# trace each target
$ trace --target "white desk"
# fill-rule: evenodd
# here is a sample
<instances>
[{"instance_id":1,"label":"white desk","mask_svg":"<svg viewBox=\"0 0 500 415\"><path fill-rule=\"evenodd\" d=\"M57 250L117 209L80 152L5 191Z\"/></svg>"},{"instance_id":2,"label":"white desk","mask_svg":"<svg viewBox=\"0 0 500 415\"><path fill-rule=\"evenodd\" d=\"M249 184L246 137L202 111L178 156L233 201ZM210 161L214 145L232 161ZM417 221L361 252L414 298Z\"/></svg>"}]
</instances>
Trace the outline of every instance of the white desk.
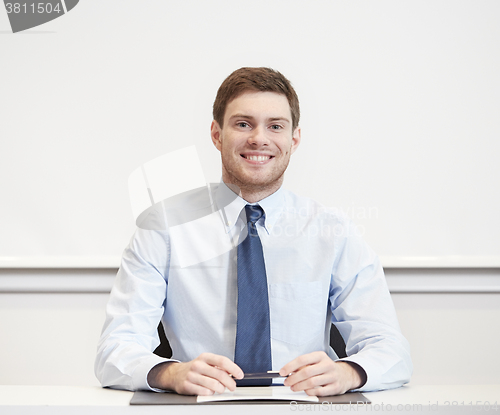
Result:
<instances>
[{"instance_id":1,"label":"white desk","mask_svg":"<svg viewBox=\"0 0 500 415\"><path fill-rule=\"evenodd\" d=\"M353 405L322 405L315 409L309 404L294 405L230 405L150 406L128 406L133 392L104 389L97 387L39 386L20 386L0 385L0 414L7 415L83 414L87 415L142 414L180 414L185 415L209 414L234 415L259 413L259 415L321 412L326 413L340 412L345 413L391 413L474 414L500 414L500 385L459 385L407 386L393 390L367 393L363 394L373 402L368 407ZM492 405L497 402L496 410Z\"/></svg>"}]
</instances>

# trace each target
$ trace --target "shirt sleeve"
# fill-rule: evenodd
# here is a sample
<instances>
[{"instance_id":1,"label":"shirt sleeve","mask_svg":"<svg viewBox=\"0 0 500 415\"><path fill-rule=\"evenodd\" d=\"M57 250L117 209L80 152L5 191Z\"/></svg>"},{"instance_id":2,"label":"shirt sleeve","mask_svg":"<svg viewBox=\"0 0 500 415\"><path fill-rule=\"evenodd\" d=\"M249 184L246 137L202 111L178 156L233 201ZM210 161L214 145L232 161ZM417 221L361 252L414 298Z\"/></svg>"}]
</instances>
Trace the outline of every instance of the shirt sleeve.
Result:
<instances>
[{"instance_id":1,"label":"shirt sleeve","mask_svg":"<svg viewBox=\"0 0 500 415\"><path fill-rule=\"evenodd\" d=\"M401 333L393 303L386 282L383 270L378 258L358 234L356 228L350 221L346 221L343 228L344 234L336 248L335 262L330 284L330 300L332 312L332 320L345 340L347 357L339 360L354 362L363 368L367 376L366 382L358 391L372 391L395 388L401 386L409 381L413 369L410 354L409 344Z\"/></svg>"},{"instance_id":2,"label":"shirt sleeve","mask_svg":"<svg viewBox=\"0 0 500 415\"><path fill-rule=\"evenodd\" d=\"M158 364L173 360L159 357L152 352L159 344L157 328L162 316L166 302L169 245L167 231L158 225L155 230L138 228L124 253L106 309L106 317L101 337L98 344L95 365L95 373L103 387L108 387L131 390L154 390L147 384L147 376L150 370Z\"/></svg>"}]
</instances>

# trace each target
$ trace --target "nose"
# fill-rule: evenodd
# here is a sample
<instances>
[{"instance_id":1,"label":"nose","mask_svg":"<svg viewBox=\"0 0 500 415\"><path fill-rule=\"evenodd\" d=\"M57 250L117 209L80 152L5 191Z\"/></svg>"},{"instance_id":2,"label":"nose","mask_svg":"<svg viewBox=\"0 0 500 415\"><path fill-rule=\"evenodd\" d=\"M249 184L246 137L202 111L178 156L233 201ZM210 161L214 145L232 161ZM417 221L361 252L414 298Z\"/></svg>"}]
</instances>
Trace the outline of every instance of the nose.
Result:
<instances>
[{"instance_id":1,"label":"nose","mask_svg":"<svg viewBox=\"0 0 500 415\"><path fill-rule=\"evenodd\" d=\"M266 134L266 131L264 127L258 126L251 131L250 135L247 140L250 145L258 147L269 145L269 140Z\"/></svg>"}]
</instances>

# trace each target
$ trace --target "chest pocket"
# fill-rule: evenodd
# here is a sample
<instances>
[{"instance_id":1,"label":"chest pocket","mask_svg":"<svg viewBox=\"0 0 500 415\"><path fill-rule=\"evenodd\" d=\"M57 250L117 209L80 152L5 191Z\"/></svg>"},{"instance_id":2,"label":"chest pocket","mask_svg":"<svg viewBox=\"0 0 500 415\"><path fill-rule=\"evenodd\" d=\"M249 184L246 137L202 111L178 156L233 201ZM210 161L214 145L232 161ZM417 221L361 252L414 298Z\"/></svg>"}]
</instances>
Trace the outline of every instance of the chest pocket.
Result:
<instances>
[{"instance_id":1,"label":"chest pocket","mask_svg":"<svg viewBox=\"0 0 500 415\"><path fill-rule=\"evenodd\" d=\"M271 338L291 344L296 345L302 345L311 341L318 336L323 336L327 312L328 295L327 291L323 293L321 281L313 282L288 283L272 284L269 285L270 316L271 330Z\"/></svg>"}]
</instances>

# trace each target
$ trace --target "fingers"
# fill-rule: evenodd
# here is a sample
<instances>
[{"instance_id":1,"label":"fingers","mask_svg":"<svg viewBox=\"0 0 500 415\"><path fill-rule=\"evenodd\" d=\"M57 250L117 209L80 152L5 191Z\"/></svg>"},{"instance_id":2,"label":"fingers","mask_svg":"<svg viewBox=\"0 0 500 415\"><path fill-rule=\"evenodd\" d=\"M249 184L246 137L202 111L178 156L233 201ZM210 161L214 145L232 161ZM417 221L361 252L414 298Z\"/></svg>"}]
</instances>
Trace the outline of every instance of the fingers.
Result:
<instances>
[{"instance_id":1,"label":"fingers","mask_svg":"<svg viewBox=\"0 0 500 415\"><path fill-rule=\"evenodd\" d=\"M321 396L326 396L345 393L349 388L342 374L341 366L328 357L327 353L321 352L314 352L312 353L300 356L287 364L280 370L280 374L284 376L288 373L292 373L285 379L284 384L290 387L292 391L305 391L308 395Z\"/></svg>"},{"instance_id":2,"label":"fingers","mask_svg":"<svg viewBox=\"0 0 500 415\"><path fill-rule=\"evenodd\" d=\"M307 395L312 396L324 397L325 396L331 396L344 394L347 390L341 382L335 382L337 383L327 384L321 387L317 387L312 389L306 389L304 390Z\"/></svg>"},{"instance_id":3,"label":"fingers","mask_svg":"<svg viewBox=\"0 0 500 415\"><path fill-rule=\"evenodd\" d=\"M176 383L175 391L180 394L189 395L196 395L207 396L212 395L215 393L223 393L224 387L220 383L213 379L207 378L199 374L191 372L187 372L185 380L178 379Z\"/></svg>"},{"instance_id":4,"label":"fingers","mask_svg":"<svg viewBox=\"0 0 500 415\"><path fill-rule=\"evenodd\" d=\"M211 395L215 393L223 393L226 387L232 387L231 382L235 382L226 373L225 376L229 379L228 386L224 385L224 374L219 370L207 365L205 368L201 368L199 363L194 362L192 369L186 373L185 381L181 387L182 393L201 395Z\"/></svg>"},{"instance_id":5,"label":"fingers","mask_svg":"<svg viewBox=\"0 0 500 415\"><path fill-rule=\"evenodd\" d=\"M309 377L304 376L302 380L297 381L293 380L293 384L289 385L292 391L304 391L311 396L327 396L341 394L345 393L349 389L344 379L340 376L338 371L330 371L316 370L318 371L308 373L315 373Z\"/></svg>"},{"instance_id":6,"label":"fingers","mask_svg":"<svg viewBox=\"0 0 500 415\"><path fill-rule=\"evenodd\" d=\"M304 388L300 388L304 383L304 382L312 379L316 379L318 376L323 375L328 372L327 368L320 364L314 364L305 366L293 373L287 378L285 379L284 384L287 386L293 387L292 390L302 390L318 386L318 385L322 385L325 383L318 383L316 380L313 384L311 380Z\"/></svg>"},{"instance_id":7,"label":"fingers","mask_svg":"<svg viewBox=\"0 0 500 415\"><path fill-rule=\"evenodd\" d=\"M238 378L243 378L243 372L239 367L226 357L208 353L203 353L195 359L189 362L182 364L178 364L173 368L175 372L172 377L175 381L175 385L174 389L177 393L193 395L211 395L214 393L222 393L227 388L233 392L237 386L231 375Z\"/></svg>"},{"instance_id":8,"label":"fingers","mask_svg":"<svg viewBox=\"0 0 500 415\"><path fill-rule=\"evenodd\" d=\"M203 360L210 365L218 368L237 379L242 379L244 375L243 370L233 362L227 357L210 353L204 353L198 357Z\"/></svg>"},{"instance_id":9,"label":"fingers","mask_svg":"<svg viewBox=\"0 0 500 415\"><path fill-rule=\"evenodd\" d=\"M281 376L286 376L292 373L296 372L300 369L306 366L315 364L326 358L329 359L325 352L314 352L308 354L302 355L296 358L287 364L279 371Z\"/></svg>"},{"instance_id":10,"label":"fingers","mask_svg":"<svg viewBox=\"0 0 500 415\"><path fill-rule=\"evenodd\" d=\"M232 391L236 389L236 384L234 380L230 375L230 370L240 375L241 369L234 370L234 368L219 358L228 359L221 356L212 355L218 358L209 358L205 361L205 356L201 355L199 358L194 360L192 366L192 372L202 377L196 376L191 380L216 392L221 393L227 388Z\"/></svg>"},{"instance_id":11,"label":"fingers","mask_svg":"<svg viewBox=\"0 0 500 415\"><path fill-rule=\"evenodd\" d=\"M328 381L332 381L335 373L334 363L325 353L324 356L315 353L314 356L304 355L302 360L299 358L298 364L305 363L305 364L292 373L289 377L285 379L284 384L291 387L295 391L308 389L326 384ZM318 376L328 374L327 378Z\"/></svg>"},{"instance_id":12,"label":"fingers","mask_svg":"<svg viewBox=\"0 0 500 415\"><path fill-rule=\"evenodd\" d=\"M233 378L242 379L244 375L243 370L228 358L224 356L209 353L205 353L199 356L199 359L205 363L209 367L203 367L205 375L217 380L219 382L226 388L232 391L234 391L236 387L236 383Z\"/></svg>"},{"instance_id":13,"label":"fingers","mask_svg":"<svg viewBox=\"0 0 500 415\"><path fill-rule=\"evenodd\" d=\"M314 390L317 388L323 387L331 384L334 380L333 376L328 373L323 373L308 377L302 380L297 382L290 385L292 391L303 391ZM316 395L316 393L309 393L312 395Z\"/></svg>"}]
</instances>

